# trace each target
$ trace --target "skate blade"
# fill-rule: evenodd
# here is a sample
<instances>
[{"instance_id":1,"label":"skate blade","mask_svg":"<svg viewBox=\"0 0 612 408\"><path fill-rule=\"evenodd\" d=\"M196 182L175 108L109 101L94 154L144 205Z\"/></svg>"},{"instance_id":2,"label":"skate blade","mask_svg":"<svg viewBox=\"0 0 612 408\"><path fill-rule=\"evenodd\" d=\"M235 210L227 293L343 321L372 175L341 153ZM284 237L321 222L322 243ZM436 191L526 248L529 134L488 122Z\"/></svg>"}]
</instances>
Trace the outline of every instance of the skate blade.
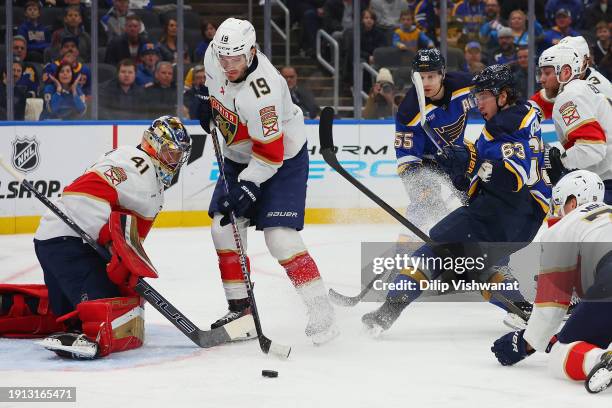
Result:
<instances>
[{"instance_id":1,"label":"skate blade","mask_svg":"<svg viewBox=\"0 0 612 408\"><path fill-rule=\"evenodd\" d=\"M324 344L329 342L340 335L340 332L337 326L334 324L323 332L315 334L310 336L311 340L315 346L320 346Z\"/></svg>"},{"instance_id":2,"label":"skate blade","mask_svg":"<svg viewBox=\"0 0 612 408\"><path fill-rule=\"evenodd\" d=\"M520 317L517 315L513 313L509 313L504 317L503 324L510 328L514 330L521 330L526 329L527 325L525 321Z\"/></svg>"},{"instance_id":3,"label":"skate blade","mask_svg":"<svg viewBox=\"0 0 612 408\"><path fill-rule=\"evenodd\" d=\"M596 371L586 380L585 385L587 389L590 393L598 393L603 391L609 387L612 381L612 372L605 367L601 367Z\"/></svg>"},{"instance_id":4,"label":"skate blade","mask_svg":"<svg viewBox=\"0 0 612 408\"><path fill-rule=\"evenodd\" d=\"M231 339L231 342L241 342L250 340L258 338L256 331L257 330L253 330L248 332L241 336L237 336Z\"/></svg>"},{"instance_id":5,"label":"skate blade","mask_svg":"<svg viewBox=\"0 0 612 408\"><path fill-rule=\"evenodd\" d=\"M384 328L376 324L368 325L370 324L364 324L364 328L367 334L372 338L376 339L380 338L382 334L385 330Z\"/></svg>"},{"instance_id":6,"label":"skate blade","mask_svg":"<svg viewBox=\"0 0 612 408\"><path fill-rule=\"evenodd\" d=\"M72 354L78 357L87 359L91 359L95 358L97 352L97 348L95 345L83 346L70 346L62 345L58 340L54 339L44 339L40 341L36 341L35 344L38 344L42 346L46 349L54 352L59 351L64 351Z\"/></svg>"}]
</instances>

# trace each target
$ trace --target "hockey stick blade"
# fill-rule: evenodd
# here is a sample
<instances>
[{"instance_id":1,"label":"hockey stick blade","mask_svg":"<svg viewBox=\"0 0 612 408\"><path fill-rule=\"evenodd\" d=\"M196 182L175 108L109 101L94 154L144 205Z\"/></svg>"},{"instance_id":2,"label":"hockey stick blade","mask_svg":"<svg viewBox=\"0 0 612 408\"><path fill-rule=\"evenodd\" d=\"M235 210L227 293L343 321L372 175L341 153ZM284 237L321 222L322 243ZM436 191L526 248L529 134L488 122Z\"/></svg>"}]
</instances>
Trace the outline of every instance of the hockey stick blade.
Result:
<instances>
[{"instance_id":1,"label":"hockey stick blade","mask_svg":"<svg viewBox=\"0 0 612 408\"><path fill-rule=\"evenodd\" d=\"M207 348L231 341L254 329L253 319L244 319L231 326L226 325L209 331L201 330L179 311L147 282L140 277L134 290L142 296L157 310L186 336L200 347ZM0 165L48 208L84 240L88 244L108 263L111 258L110 253L80 227L44 195L34 188L24 177L9 166L0 155Z\"/></svg>"}]
</instances>

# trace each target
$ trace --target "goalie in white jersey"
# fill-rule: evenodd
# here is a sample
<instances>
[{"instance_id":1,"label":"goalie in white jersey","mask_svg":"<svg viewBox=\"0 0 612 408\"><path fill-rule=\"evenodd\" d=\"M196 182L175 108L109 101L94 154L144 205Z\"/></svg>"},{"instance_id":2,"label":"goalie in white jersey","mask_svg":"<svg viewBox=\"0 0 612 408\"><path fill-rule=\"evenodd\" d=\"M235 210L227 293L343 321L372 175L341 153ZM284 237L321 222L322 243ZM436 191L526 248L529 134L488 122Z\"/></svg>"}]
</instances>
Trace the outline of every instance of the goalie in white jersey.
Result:
<instances>
[{"instance_id":1,"label":"goalie in white jersey","mask_svg":"<svg viewBox=\"0 0 612 408\"><path fill-rule=\"evenodd\" d=\"M131 233L135 240L144 240L164 202L164 192L189 156L192 141L180 119L169 116L163 116L155 120L144 132L140 146L121 146L105 154L84 173L65 188L60 199L56 203L57 207L102 246L108 247L112 253L112 260L108 263L63 221L50 211L43 216L34 238L34 244L37 257L43 270L45 285L25 284L0 284L0 336L13 337L37 337L53 334L43 341L44 346L64 357L85 358L103 357L111 353L140 347L144 340L144 301L133 289L140 277L157 278L155 271L148 269L135 270L126 266L118 254L127 245L117 226L127 212L130 216Z\"/></svg>"},{"instance_id":2,"label":"goalie in white jersey","mask_svg":"<svg viewBox=\"0 0 612 408\"><path fill-rule=\"evenodd\" d=\"M215 329L251 311L228 213L234 211L244 240L249 223L264 232L265 240L271 254L284 268L308 309L309 319L305 332L315 344L331 340L337 333L334 311L327 297L326 290L314 260L310 256L298 232L303 228L307 180L309 164L303 115L301 109L293 104L286 81L266 57L255 48L255 30L249 21L229 18L220 25L204 57L211 109L205 109L200 121L204 130L210 133L210 126L216 126L224 138L225 171L230 193L225 195L222 179L218 181L208 210L213 221L211 231L218 256L221 275L229 308L228 313L210 326Z\"/></svg>"},{"instance_id":3,"label":"goalie in white jersey","mask_svg":"<svg viewBox=\"0 0 612 408\"><path fill-rule=\"evenodd\" d=\"M552 114L558 139L564 148L564 152L555 147L550 148L546 155L548 175L553 183L570 170L581 169L592 171L600 176L604 182L606 191L604 199L606 203L612 204L612 109L609 99L594 86L587 81L579 79L583 66L583 56L572 47L560 43L543 51L539 61L539 67L543 74L553 76L560 85L560 89L553 106Z\"/></svg>"},{"instance_id":4,"label":"goalie in white jersey","mask_svg":"<svg viewBox=\"0 0 612 408\"><path fill-rule=\"evenodd\" d=\"M554 188L552 193L550 227L542 236L540 268L536 298L526 330L506 334L495 342L492 349L500 363L504 365L513 365L536 351L550 352L549 368L554 375L575 380L586 380L585 385L589 392L600 392L612 383L612 351L606 351L612 340L612 206L603 203L604 188L602 180L594 173L584 170L578 170L565 175ZM568 309L574 291L582 299L562 329L555 335Z\"/></svg>"}]
</instances>

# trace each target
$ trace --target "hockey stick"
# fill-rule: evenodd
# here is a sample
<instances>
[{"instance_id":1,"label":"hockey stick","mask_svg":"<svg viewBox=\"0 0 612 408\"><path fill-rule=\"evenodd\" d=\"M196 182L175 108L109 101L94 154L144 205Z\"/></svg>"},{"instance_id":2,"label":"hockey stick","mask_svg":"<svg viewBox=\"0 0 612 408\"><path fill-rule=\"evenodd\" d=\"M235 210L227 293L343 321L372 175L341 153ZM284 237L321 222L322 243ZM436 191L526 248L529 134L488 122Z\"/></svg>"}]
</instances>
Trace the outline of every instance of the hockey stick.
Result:
<instances>
[{"instance_id":1,"label":"hockey stick","mask_svg":"<svg viewBox=\"0 0 612 408\"><path fill-rule=\"evenodd\" d=\"M321 153L327 164L340 174L348 181L384 210L426 243L430 244L434 243L431 238L379 197L361 183L342 167L338 161L334 151L333 138L333 124L334 110L330 107L326 107L321 111L319 126L319 138L321 146ZM351 297L342 295L332 289L329 290L330 298L335 301L339 305L352 306L361 301L373 286L376 280L380 279L380 276L375 276L358 295ZM494 297L502 303L511 311L526 321L530 318L526 313L502 295L496 292L491 292L492 297Z\"/></svg>"},{"instance_id":2,"label":"hockey stick","mask_svg":"<svg viewBox=\"0 0 612 408\"><path fill-rule=\"evenodd\" d=\"M137 293L147 300L151 305L199 347L208 348L228 342L242 336L253 328L253 323L249 316L241 321L235 320L231 326L226 325L212 330L201 330L141 277L134 289ZM46 197L35 189L29 181L25 180L24 176L12 169L0 155L0 165L57 216L64 222L88 244L108 263L111 258L109 251L103 247Z\"/></svg>"},{"instance_id":3,"label":"hockey stick","mask_svg":"<svg viewBox=\"0 0 612 408\"><path fill-rule=\"evenodd\" d=\"M436 140L436 137L433 130L429 124L426 119L426 107L425 100L424 89L421 76L418 72L413 72L412 77L413 84L415 88L417 95L417 99L419 107L420 115L420 123L425 133L433 144L438 149L439 153L446 157L445 153Z\"/></svg>"},{"instance_id":4,"label":"hockey stick","mask_svg":"<svg viewBox=\"0 0 612 408\"><path fill-rule=\"evenodd\" d=\"M234 240L237 248L241 269L245 283L249 300L251 305L251 310L261 350L266 354L271 353L282 358L288 358L292 347L279 344L266 337L263 332L253 291L253 284L250 278L250 274L247 266L247 262L244 248L234 212L230 211L230 220L232 227ZM225 194L229 194L229 186L225 174L224 160L218 140L216 128L212 127L211 137L213 144L216 158L219 168L219 174L223 182Z\"/></svg>"}]
</instances>

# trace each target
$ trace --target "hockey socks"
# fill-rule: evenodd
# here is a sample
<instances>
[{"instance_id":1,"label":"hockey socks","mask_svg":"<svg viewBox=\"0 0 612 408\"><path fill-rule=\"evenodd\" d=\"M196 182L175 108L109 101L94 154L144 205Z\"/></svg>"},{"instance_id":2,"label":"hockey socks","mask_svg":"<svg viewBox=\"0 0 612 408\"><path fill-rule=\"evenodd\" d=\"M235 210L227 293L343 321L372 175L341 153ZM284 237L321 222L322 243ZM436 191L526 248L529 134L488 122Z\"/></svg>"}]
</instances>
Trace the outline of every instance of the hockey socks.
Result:
<instances>
[{"instance_id":1,"label":"hockey socks","mask_svg":"<svg viewBox=\"0 0 612 408\"><path fill-rule=\"evenodd\" d=\"M248 297L238 253L232 250L217 250L217 252L222 281L227 301L234 300L245 299ZM250 262L247 256L247 268L250 272ZM230 303L230 310L232 310L231 305Z\"/></svg>"}]
</instances>

